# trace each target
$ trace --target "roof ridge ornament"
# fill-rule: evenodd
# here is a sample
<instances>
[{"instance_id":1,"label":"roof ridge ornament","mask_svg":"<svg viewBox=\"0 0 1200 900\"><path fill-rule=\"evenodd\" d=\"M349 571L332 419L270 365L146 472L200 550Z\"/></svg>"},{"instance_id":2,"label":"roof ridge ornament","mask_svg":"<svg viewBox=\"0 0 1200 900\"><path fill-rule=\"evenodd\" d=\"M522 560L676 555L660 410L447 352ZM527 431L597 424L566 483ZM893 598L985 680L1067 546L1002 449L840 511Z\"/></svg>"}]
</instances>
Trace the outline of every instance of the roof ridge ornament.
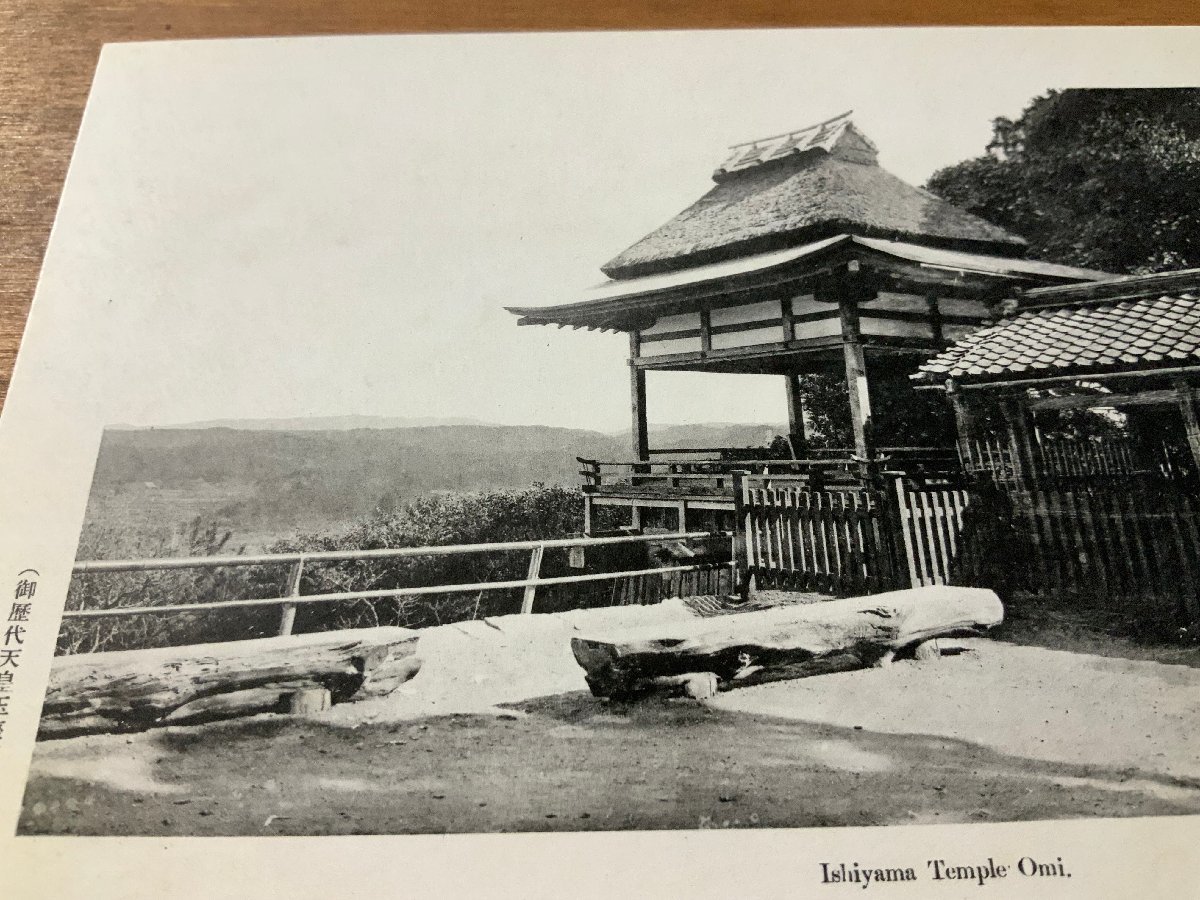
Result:
<instances>
[{"instance_id":1,"label":"roof ridge ornament","mask_svg":"<svg viewBox=\"0 0 1200 900\"><path fill-rule=\"evenodd\" d=\"M854 126L852 119L853 109L832 118L788 132L731 145L729 157L713 172L713 179L718 182L733 174L768 163L822 149L829 155L868 165L876 164L877 147Z\"/></svg>"}]
</instances>

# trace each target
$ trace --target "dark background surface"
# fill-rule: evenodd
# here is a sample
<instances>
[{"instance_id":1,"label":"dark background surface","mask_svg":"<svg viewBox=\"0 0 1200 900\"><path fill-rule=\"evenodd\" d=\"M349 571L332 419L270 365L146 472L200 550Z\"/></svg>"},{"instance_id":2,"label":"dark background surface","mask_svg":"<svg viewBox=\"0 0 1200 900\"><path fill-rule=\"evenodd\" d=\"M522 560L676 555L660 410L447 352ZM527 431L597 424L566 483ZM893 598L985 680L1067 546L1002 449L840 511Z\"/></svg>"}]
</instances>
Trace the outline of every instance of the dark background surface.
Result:
<instances>
[{"instance_id":1,"label":"dark background surface","mask_svg":"<svg viewBox=\"0 0 1200 900\"><path fill-rule=\"evenodd\" d=\"M844 0L822 3L800 0L560 0L507 0L501 3L478 0L351 0L335 4L310 0L262 0L243 4L213 0L0 0L0 401L2 405L99 49L104 42L212 37L354 33L820 26L907 25L1200 24L1200 6L1169 0L917 0Z\"/></svg>"}]
</instances>

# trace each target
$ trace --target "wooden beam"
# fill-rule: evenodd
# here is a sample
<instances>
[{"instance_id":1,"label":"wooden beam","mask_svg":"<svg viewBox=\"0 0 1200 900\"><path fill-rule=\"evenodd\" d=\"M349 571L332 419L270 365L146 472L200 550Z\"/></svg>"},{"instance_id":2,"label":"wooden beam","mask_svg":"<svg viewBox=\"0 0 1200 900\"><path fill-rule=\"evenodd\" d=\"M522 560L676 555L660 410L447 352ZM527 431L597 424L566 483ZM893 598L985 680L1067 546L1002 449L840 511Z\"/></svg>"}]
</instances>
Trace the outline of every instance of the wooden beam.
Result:
<instances>
[{"instance_id":1,"label":"wooden beam","mask_svg":"<svg viewBox=\"0 0 1200 900\"><path fill-rule=\"evenodd\" d=\"M1138 391L1133 393L1087 394L1052 397L1046 397L1029 400L1027 406L1031 411L1046 411L1085 408L1134 406L1141 405L1174 404L1178 401L1178 390L1174 388Z\"/></svg>"},{"instance_id":2,"label":"wooden beam","mask_svg":"<svg viewBox=\"0 0 1200 900\"><path fill-rule=\"evenodd\" d=\"M1141 368L1133 367L1127 369L1094 373L1080 372L1063 375L1047 375L1017 379L984 381L965 383L960 386L965 390L996 390L1032 387L1044 387L1052 384L1071 383L1083 381L1099 381L1137 377L1160 377L1200 375L1200 366L1196 365Z\"/></svg>"},{"instance_id":3,"label":"wooden beam","mask_svg":"<svg viewBox=\"0 0 1200 900\"><path fill-rule=\"evenodd\" d=\"M648 462L649 458L648 426L646 404L646 371L635 364L639 349L639 337L637 332L630 332L630 363L632 434L632 449L635 459Z\"/></svg>"},{"instance_id":4,"label":"wooden beam","mask_svg":"<svg viewBox=\"0 0 1200 900\"><path fill-rule=\"evenodd\" d=\"M1051 287L1033 288L1025 292L1031 307L1042 309L1067 304L1076 305L1082 300L1104 300L1109 303L1125 299L1140 299L1151 293L1155 296L1174 295L1178 292L1193 292L1200 282L1194 269L1179 272L1163 273L1117 279L1110 279Z\"/></svg>"}]
</instances>

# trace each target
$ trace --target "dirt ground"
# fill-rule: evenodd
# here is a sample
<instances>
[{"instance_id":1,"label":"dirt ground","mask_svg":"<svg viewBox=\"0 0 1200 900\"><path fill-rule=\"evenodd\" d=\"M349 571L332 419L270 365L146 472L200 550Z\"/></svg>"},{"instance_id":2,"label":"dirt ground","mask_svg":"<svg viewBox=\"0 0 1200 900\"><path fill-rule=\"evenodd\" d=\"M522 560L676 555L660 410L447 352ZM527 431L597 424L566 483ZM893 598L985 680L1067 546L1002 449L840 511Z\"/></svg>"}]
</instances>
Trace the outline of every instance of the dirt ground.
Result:
<instances>
[{"instance_id":1,"label":"dirt ground","mask_svg":"<svg viewBox=\"0 0 1200 900\"><path fill-rule=\"evenodd\" d=\"M273 716L128 736L95 736L38 744L19 831L34 834L208 835L398 833L864 825L1191 814L1200 813L1200 670L1185 666L979 640L957 642L938 660L768 684L721 694L712 701L664 700L619 706L590 697L569 651L569 635L635 617L639 624L687 614L664 603L658 607L498 619L432 629L422 635L426 666L401 692L386 700L343 705L311 719Z\"/></svg>"}]
</instances>

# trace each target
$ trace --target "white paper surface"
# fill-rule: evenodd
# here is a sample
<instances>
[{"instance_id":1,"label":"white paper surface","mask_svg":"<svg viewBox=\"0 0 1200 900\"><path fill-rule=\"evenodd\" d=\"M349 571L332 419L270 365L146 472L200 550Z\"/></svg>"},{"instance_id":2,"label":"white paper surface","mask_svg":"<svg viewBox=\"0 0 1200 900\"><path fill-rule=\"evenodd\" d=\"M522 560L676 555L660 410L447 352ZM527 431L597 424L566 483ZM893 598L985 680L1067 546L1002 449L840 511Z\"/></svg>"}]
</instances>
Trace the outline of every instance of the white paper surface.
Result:
<instances>
[{"instance_id":1,"label":"white paper surface","mask_svg":"<svg viewBox=\"0 0 1200 900\"><path fill-rule=\"evenodd\" d=\"M102 53L0 427L0 590L13 591L17 573L33 567L41 575L0 752L0 894L9 897L623 896L768 897L860 894L860 884L823 884L821 864L915 868L920 880L864 888L906 897L1069 897L1186 896L1200 860L1200 818L1190 817L837 828L661 832L253 838L127 838L14 836L46 678L102 431L112 424L159 425L211 419L337 415L464 415L501 422L615 429L627 422L624 337L517 327L502 306L569 302L599 279L598 264L696 199L725 146L853 109L892 171L917 184L938 168L980 153L995 114L1017 115L1030 98L1053 87L1195 85L1200 33L1192 29L918 30L328 38L112 45ZM699 398L694 383L672 374L656 381L659 408L700 416L738 404L748 415L778 416L777 387L747 395L724 381ZM1062 862L1070 877L1009 876L982 885L930 880L928 860L1015 866L1022 857Z\"/></svg>"}]
</instances>

